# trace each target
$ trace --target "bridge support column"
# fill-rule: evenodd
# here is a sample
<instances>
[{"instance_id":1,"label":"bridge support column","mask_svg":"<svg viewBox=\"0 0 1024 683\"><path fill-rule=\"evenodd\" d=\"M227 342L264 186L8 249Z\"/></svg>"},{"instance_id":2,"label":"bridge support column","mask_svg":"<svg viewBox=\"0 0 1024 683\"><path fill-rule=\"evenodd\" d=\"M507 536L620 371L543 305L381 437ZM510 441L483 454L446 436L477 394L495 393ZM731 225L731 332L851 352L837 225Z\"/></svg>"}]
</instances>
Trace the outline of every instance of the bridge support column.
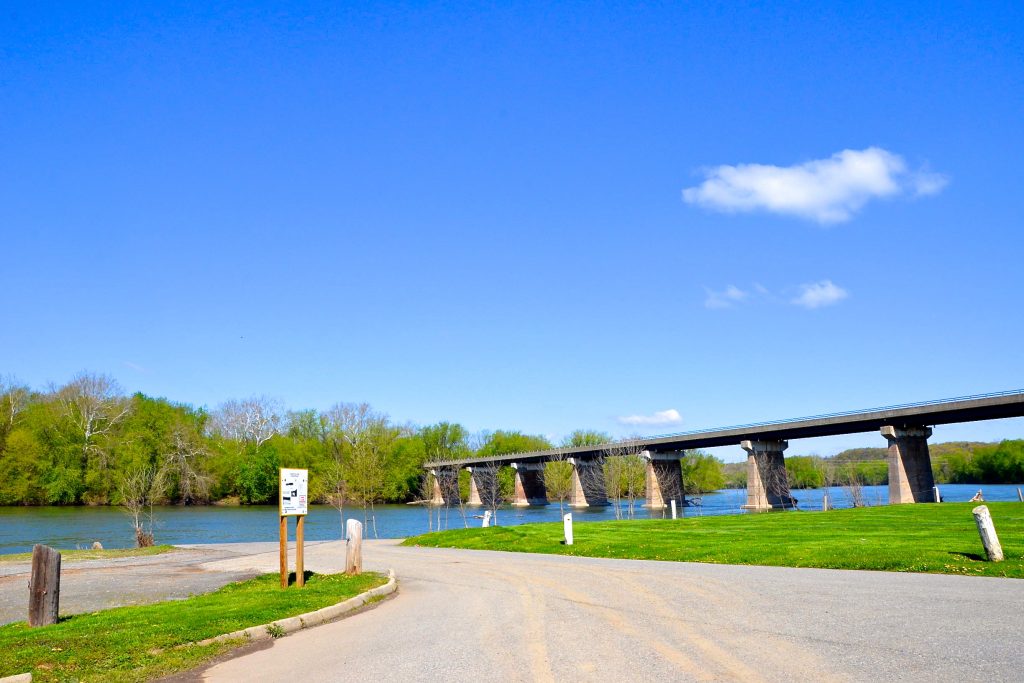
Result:
<instances>
[{"instance_id":1,"label":"bridge support column","mask_svg":"<svg viewBox=\"0 0 1024 683\"><path fill-rule=\"evenodd\" d=\"M746 440L741 442L741 446L748 454L747 483L747 502L741 509L760 510L784 509L795 507L797 502L790 493L783 453L788 446L788 442L783 440L768 441L756 440Z\"/></svg>"},{"instance_id":2,"label":"bridge support column","mask_svg":"<svg viewBox=\"0 0 1024 683\"><path fill-rule=\"evenodd\" d=\"M934 491L934 480L927 440L933 432L930 428L921 426L901 427L885 425L881 429L881 434L888 440L888 471L889 479L888 490L889 504L895 504L925 502L935 502Z\"/></svg>"},{"instance_id":3,"label":"bridge support column","mask_svg":"<svg viewBox=\"0 0 1024 683\"><path fill-rule=\"evenodd\" d=\"M578 507L605 506L609 504L602 465L599 461L591 459L569 458L568 460L573 466L573 487L569 502L571 507Z\"/></svg>"},{"instance_id":4,"label":"bridge support column","mask_svg":"<svg viewBox=\"0 0 1024 683\"><path fill-rule=\"evenodd\" d=\"M433 480L433 492L430 505L458 505L461 501L458 486L459 467L439 467L430 470Z\"/></svg>"},{"instance_id":5,"label":"bridge support column","mask_svg":"<svg viewBox=\"0 0 1024 683\"><path fill-rule=\"evenodd\" d=\"M469 490L469 495L466 504L469 506L481 506L483 503L480 496L477 480L473 467L466 467L467 471L470 473Z\"/></svg>"},{"instance_id":6,"label":"bridge support column","mask_svg":"<svg viewBox=\"0 0 1024 683\"><path fill-rule=\"evenodd\" d=\"M661 453L645 451L641 454L646 460L646 508L661 509L668 507L671 500L675 500L678 507L682 508L685 503L685 496L682 484L681 461L682 453Z\"/></svg>"},{"instance_id":7,"label":"bridge support column","mask_svg":"<svg viewBox=\"0 0 1024 683\"><path fill-rule=\"evenodd\" d=\"M515 473L515 489L513 505L519 507L548 505L548 501L543 477L544 463L511 463Z\"/></svg>"}]
</instances>

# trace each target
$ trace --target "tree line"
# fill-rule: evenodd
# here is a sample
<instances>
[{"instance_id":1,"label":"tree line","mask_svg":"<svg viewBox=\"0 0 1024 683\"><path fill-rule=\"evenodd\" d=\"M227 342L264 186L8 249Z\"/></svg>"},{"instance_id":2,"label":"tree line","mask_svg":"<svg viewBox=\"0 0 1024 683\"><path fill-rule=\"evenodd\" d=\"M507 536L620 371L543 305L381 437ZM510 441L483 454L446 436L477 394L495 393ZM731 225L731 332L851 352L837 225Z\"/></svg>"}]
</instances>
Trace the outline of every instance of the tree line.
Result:
<instances>
[{"instance_id":1,"label":"tree line","mask_svg":"<svg viewBox=\"0 0 1024 683\"><path fill-rule=\"evenodd\" d=\"M126 395L112 378L101 374L81 373L62 385L36 391L8 378L0 386L0 505L122 505L129 499L148 504L263 504L276 502L279 467L309 468L311 502L364 507L428 499L432 496L421 466L427 462L556 448L546 437L507 430L471 434L458 423L444 422L425 426L397 423L365 403L338 403L326 410L286 410L279 402L261 397L228 401L211 410L140 394ZM1018 483L1024 480L1024 441L1005 441L999 444L958 444L932 447L937 483ZM829 458L798 456L785 458L791 485L796 488L842 483L844 477L864 485L886 483L885 449L860 449ZM609 449L602 464L608 496L632 504L644 494L644 466L639 447L628 439ZM690 452L682 462L682 489L688 494L696 494L745 484L745 464L727 465L708 453ZM544 479L551 500L564 501L572 477L570 464L556 460L546 468ZM556 445L567 447L609 443L611 435L580 429ZM508 467L496 472L494 498L507 501L512 495L514 476ZM464 499L468 492L468 473L462 472L459 483Z\"/></svg>"},{"instance_id":2,"label":"tree line","mask_svg":"<svg viewBox=\"0 0 1024 683\"><path fill-rule=\"evenodd\" d=\"M929 445L935 484L1019 484L1024 482L1024 440L1005 440L998 443L966 442L941 443ZM785 457L786 472L790 487L794 489L819 488L826 486L859 486L884 485L888 483L887 448L858 448L843 451L833 456L797 455ZM723 466L725 488L742 488L746 486L746 463L732 463Z\"/></svg>"}]
</instances>

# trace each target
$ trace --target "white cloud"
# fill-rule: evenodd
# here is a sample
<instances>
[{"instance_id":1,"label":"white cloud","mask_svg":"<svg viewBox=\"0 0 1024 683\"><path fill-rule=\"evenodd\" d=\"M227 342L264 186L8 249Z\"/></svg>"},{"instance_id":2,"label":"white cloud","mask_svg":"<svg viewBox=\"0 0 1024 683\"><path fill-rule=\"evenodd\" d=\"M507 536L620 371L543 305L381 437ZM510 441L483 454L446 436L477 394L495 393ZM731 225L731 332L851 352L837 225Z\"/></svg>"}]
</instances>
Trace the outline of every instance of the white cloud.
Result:
<instances>
[{"instance_id":1,"label":"white cloud","mask_svg":"<svg viewBox=\"0 0 1024 683\"><path fill-rule=\"evenodd\" d=\"M848 297L848 292L829 280L824 280L814 283L800 285L800 294L790 302L809 309L811 309L832 305Z\"/></svg>"},{"instance_id":2,"label":"white cloud","mask_svg":"<svg viewBox=\"0 0 1024 683\"><path fill-rule=\"evenodd\" d=\"M650 415L639 415L621 416L617 419L619 423L624 425L645 426L662 426L682 423L682 417L676 409L667 409L669 410L658 411Z\"/></svg>"},{"instance_id":3,"label":"white cloud","mask_svg":"<svg viewBox=\"0 0 1024 683\"><path fill-rule=\"evenodd\" d=\"M872 147L862 150L844 150L826 158L786 167L758 164L721 165L705 171L706 179L701 185L683 190L683 201L710 209L727 212L747 212L759 210L813 220L823 224L847 221L871 199L904 195L923 196L937 193L949 182L947 177L924 170L909 171L902 157L881 148Z\"/></svg>"},{"instance_id":4,"label":"white cloud","mask_svg":"<svg viewBox=\"0 0 1024 683\"><path fill-rule=\"evenodd\" d=\"M742 301L747 298L748 293L730 284L725 290L717 291L706 289L706 296L704 304L706 308L715 309L729 308Z\"/></svg>"}]
</instances>

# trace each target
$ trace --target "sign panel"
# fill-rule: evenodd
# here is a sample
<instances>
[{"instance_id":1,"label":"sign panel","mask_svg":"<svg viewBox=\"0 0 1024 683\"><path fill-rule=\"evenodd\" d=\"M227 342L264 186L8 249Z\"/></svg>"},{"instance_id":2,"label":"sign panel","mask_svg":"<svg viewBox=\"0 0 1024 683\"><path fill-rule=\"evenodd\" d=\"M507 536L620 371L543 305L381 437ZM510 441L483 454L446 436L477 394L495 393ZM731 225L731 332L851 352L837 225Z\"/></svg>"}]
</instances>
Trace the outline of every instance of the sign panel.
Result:
<instances>
[{"instance_id":1,"label":"sign panel","mask_svg":"<svg viewBox=\"0 0 1024 683\"><path fill-rule=\"evenodd\" d=\"M308 469L298 469L280 468L280 502L279 507L281 516L295 516L308 514L307 498L308 488Z\"/></svg>"}]
</instances>

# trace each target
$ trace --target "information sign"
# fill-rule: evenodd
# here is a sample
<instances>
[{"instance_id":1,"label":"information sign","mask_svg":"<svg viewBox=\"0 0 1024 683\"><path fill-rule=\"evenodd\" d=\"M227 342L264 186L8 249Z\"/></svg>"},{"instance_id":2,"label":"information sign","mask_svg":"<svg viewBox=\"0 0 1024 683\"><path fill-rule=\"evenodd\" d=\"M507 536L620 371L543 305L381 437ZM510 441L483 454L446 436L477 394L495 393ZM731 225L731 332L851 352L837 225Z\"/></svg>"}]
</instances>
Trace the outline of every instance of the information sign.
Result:
<instances>
[{"instance_id":1,"label":"information sign","mask_svg":"<svg viewBox=\"0 0 1024 683\"><path fill-rule=\"evenodd\" d=\"M298 469L280 468L280 516L294 516L307 514L308 470L304 469Z\"/></svg>"}]
</instances>

